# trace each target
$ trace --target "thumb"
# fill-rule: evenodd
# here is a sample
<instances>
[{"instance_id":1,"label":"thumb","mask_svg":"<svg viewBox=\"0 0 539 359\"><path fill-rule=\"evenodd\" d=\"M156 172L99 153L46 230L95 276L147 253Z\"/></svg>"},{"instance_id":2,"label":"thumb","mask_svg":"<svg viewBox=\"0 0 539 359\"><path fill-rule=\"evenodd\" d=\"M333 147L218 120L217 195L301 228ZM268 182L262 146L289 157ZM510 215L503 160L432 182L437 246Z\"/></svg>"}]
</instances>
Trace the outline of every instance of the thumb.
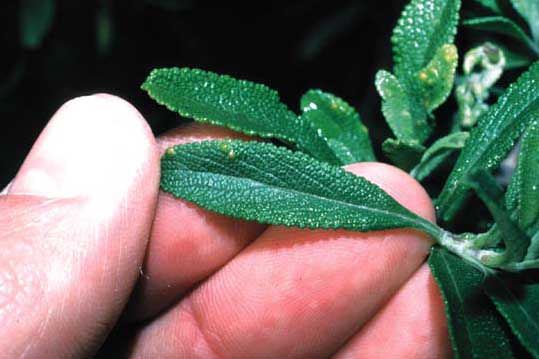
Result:
<instances>
[{"instance_id":1,"label":"thumb","mask_svg":"<svg viewBox=\"0 0 539 359\"><path fill-rule=\"evenodd\" d=\"M151 224L158 191L158 156L152 133L141 115L127 102L110 95L96 95L74 99L64 105L54 116L40 136L15 178L4 195L0 195L0 324L0 352L7 357L78 357L88 355L98 348L122 311L139 273Z\"/></svg>"}]
</instances>

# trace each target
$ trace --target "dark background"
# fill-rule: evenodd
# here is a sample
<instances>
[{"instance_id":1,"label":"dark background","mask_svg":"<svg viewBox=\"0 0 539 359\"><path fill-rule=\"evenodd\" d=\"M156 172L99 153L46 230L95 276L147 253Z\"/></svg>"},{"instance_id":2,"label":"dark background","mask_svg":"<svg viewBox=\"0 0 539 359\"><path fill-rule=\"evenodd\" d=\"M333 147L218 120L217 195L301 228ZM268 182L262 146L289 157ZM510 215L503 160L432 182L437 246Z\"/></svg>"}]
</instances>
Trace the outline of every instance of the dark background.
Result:
<instances>
[{"instance_id":1,"label":"dark background","mask_svg":"<svg viewBox=\"0 0 539 359\"><path fill-rule=\"evenodd\" d=\"M0 13L0 22L2 50L0 58L0 116L2 123L0 135L0 188L11 180L35 139L55 110L69 98L97 92L108 92L122 97L133 103L149 122L157 135L181 122L179 117L152 102L139 87L151 69L157 67L188 66L229 74L235 77L263 83L279 91L284 102L297 112L300 97L308 88L320 88L337 94L355 106L370 129L377 151L382 139L390 134L380 114L379 99L372 84L377 69L391 67L390 34L406 1L371 0L251 1L246 5L239 2L220 2L217 6L212 2L179 0L85 1L57 0L54 21L42 43L34 50L25 49L20 42L20 1L4 1ZM107 28L111 28L99 42L98 34Z\"/></svg>"}]
</instances>

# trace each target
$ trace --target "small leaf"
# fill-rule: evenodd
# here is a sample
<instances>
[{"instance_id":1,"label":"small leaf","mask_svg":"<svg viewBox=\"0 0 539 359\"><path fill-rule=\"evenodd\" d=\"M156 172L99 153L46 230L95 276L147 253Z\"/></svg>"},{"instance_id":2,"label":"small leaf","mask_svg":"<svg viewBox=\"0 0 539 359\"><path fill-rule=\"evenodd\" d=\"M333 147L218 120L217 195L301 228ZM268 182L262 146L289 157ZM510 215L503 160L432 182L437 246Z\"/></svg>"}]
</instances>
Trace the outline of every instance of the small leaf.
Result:
<instances>
[{"instance_id":1,"label":"small leaf","mask_svg":"<svg viewBox=\"0 0 539 359\"><path fill-rule=\"evenodd\" d=\"M22 46L27 49L37 49L41 44L44 38L48 32L53 22L55 10L55 0L21 0L20 5L20 34Z\"/></svg>"},{"instance_id":2,"label":"small leaf","mask_svg":"<svg viewBox=\"0 0 539 359\"><path fill-rule=\"evenodd\" d=\"M395 65L394 72L397 78L406 84L414 82L418 72L430 62L437 50L445 44L453 43L459 18L460 0L412 0L405 8L394 30L392 38Z\"/></svg>"},{"instance_id":3,"label":"small leaf","mask_svg":"<svg viewBox=\"0 0 539 359\"><path fill-rule=\"evenodd\" d=\"M391 139L387 139L382 145L382 150L391 161L394 164L398 167L406 171L408 171L416 165L420 161L422 153L425 151L425 147L419 144L413 142L409 142Z\"/></svg>"},{"instance_id":4,"label":"small leaf","mask_svg":"<svg viewBox=\"0 0 539 359\"><path fill-rule=\"evenodd\" d=\"M440 196L437 201L438 211L441 218L447 221L452 219L465 200L468 192L464 183L465 178L473 171L484 169L489 170L493 169L499 165L509 151L513 148L515 140L520 137L527 126L539 116L539 93L537 89L539 85L539 62L537 62L513 84L505 92L498 100L497 104L490 107L488 111L480 119L477 126L470 132L470 137L462 150L458 160L449 177Z\"/></svg>"},{"instance_id":5,"label":"small leaf","mask_svg":"<svg viewBox=\"0 0 539 359\"><path fill-rule=\"evenodd\" d=\"M166 68L153 70L142 86L154 100L183 116L193 118L198 121L227 127L245 134L271 138L273 137L290 142L294 142L301 127L296 115L289 110L281 103L277 92L263 85L243 80L238 80L226 75L221 75L196 69L182 68Z\"/></svg>"},{"instance_id":6,"label":"small leaf","mask_svg":"<svg viewBox=\"0 0 539 359\"><path fill-rule=\"evenodd\" d=\"M440 138L429 147L424 153L419 164L415 166L411 173L412 176L421 181L427 177L441 165L456 151L464 147L465 143L469 136L469 132L457 132L444 137Z\"/></svg>"},{"instance_id":7,"label":"small leaf","mask_svg":"<svg viewBox=\"0 0 539 359\"><path fill-rule=\"evenodd\" d=\"M494 276L492 280L491 286L487 286L487 292L490 298L507 322L518 339L534 358L539 358L539 283L519 283L513 280L504 279Z\"/></svg>"},{"instance_id":8,"label":"small leaf","mask_svg":"<svg viewBox=\"0 0 539 359\"><path fill-rule=\"evenodd\" d=\"M463 22L464 25L474 29L490 31L515 38L535 51L537 47L522 28L510 19L500 16L493 16L491 17L486 17L470 19Z\"/></svg>"},{"instance_id":9,"label":"small leaf","mask_svg":"<svg viewBox=\"0 0 539 359\"><path fill-rule=\"evenodd\" d=\"M348 103L334 95L317 90L310 90L301 98L301 106L303 111L302 120L311 125L313 130L326 141L328 146L335 154L342 164L348 164L365 161L374 161L375 159L367 129L362 123L359 115Z\"/></svg>"},{"instance_id":10,"label":"small leaf","mask_svg":"<svg viewBox=\"0 0 539 359\"><path fill-rule=\"evenodd\" d=\"M307 155L268 143L233 141L210 141L173 147L163 156L161 186L164 191L197 204L204 208L229 216L268 224L315 228L333 229L340 228L359 231L366 231L407 227L423 230L437 238L443 235L443 230L430 222L408 211L377 186L362 178L346 172L340 168L317 161Z\"/></svg>"},{"instance_id":11,"label":"small leaf","mask_svg":"<svg viewBox=\"0 0 539 359\"><path fill-rule=\"evenodd\" d=\"M521 228L531 235L539 230L539 123L533 121L523 135L521 141L517 166L514 173L507 192L506 199L506 203L509 210L513 213Z\"/></svg>"},{"instance_id":12,"label":"small leaf","mask_svg":"<svg viewBox=\"0 0 539 359\"><path fill-rule=\"evenodd\" d=\"M434 247L428 261L431 270L441 290L444 300L449 332L455 358L494 358L501 359L514 357L508 335L504 329L502 319L481 289L485 275L470 264L439 247Z\"/></svg>"},{"instance_id":13,"label":"small leaf","mask_svg":"<svg viewBox=\"0 0 539 359\"><path fill-rule=\"evenodd\" d=\"M377 90L382 98L382 111L387 122L395 136L400 140L410 142L422 142L427 139L431 131L430 125L426 122L426 112L419 106L411 106L411 100L407 92L396 77L387 71L382 70L377 73L375 82Z\"/></svg>"},{"instance_id":14,"label":"small leaf","mask_svg":"<svg viewBox=\"0 0 539 359\"><path fill-rule=\"evenodd\" d=\"M504 194L501 188L497 184L494 178L487 171L481 170L469 176L468 181L469 186L474 189L480 198L485 204L491 213L498 227L502 234L505 245L505 250L502 261L495 264L498 266L521 261L525 257L526 251L530 243L529 238L511 218L510 214L504 209Z\"/></svg>"},{"instance_id":15,"label":"small leaf","mask_svg":"<svg viewBox=\"0 0 539 359\"><path fill-rule=\"evenodd\" d=\"M457 46L451 44L447 44L438 49L434 57L427 66L420 71L418 75L421 93L422 102L424 106L429 114L445 102L450 94L454 84L456 70L458 62Z\"/></svg>"},{"instance_id":16,"label":"small leaf","mask_svg":"<svg viewBox=\"0 0 539 359\"><path fill-rule=\"evenodd\" d=\"M537 41L539 40L539 1L535 0L511 0L512 5L517 11L528 23L534 39Z\"/></svg>"}]
</instances>

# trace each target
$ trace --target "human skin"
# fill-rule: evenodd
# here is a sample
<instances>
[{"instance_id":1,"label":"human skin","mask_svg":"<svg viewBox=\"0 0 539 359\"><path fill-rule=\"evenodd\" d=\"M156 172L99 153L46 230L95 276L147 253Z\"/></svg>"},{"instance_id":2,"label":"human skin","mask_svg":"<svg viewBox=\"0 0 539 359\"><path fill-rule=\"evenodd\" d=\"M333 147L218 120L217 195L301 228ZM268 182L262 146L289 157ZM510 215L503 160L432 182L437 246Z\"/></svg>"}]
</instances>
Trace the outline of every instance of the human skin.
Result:
<instances>
[{"instance_id":1,"label":"human skin","mask_svg":"<svg viewBox=\"0 0 539 359\"><path fill-rule=\"evenodd\" d=\"M96 95L70 100L53 116L12 182L0 198L0 352L8 357L53 358L90 356L98 350L121 317L117 330L121 333L124 323L136 323L137 333L125 346L125 355L135 358L171 357L186 358L393 358L442 358L450 355L442 298L424 262L432 242L422 234L406 229L361 233L342 231L308 231L239 221L212 213L158 191L160 153L171 144L239 135L217 127L191 125L176 129L156 140L142 116L128 103L111 95ZM421 186L404 172L382 163L358 163L345 168L378 184L404 206L430 220L434 220L433 204Z\"/></svg>"}]
</instances>

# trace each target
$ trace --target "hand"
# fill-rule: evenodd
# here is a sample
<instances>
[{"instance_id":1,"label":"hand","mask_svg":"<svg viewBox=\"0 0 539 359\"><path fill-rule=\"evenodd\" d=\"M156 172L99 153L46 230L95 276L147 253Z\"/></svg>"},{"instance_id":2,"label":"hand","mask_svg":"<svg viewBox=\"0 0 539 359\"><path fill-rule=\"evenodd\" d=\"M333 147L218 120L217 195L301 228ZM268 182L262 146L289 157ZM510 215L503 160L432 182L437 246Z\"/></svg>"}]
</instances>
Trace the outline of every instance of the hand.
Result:
<instances>
[{"instance_id":1,"label":"hand","mask_svg":"<svg viewBox=\"0 0 539 359\"><path fill-rule=\"evenodd\" d=\"M232 358L334 357L339 358L438 358L450 355L443 306L438 290L424 261L431 244L423 235L407 229L357 234L344 231L311 231L279 227L269 227L230 219L201 209L158 192L160 151L173 144L209 138L241 136L220 128L191 125L171 132L156 141L143 118L131 105L111 95L98 95L71 100L57 112L37 141L12 183L0 198L0 352L7 357L54 358L89 356L98 350L121 316L117 338L128 323L139 323L125 353L133 357ZM433 221L434 213L430 200L418 183L399 170L383 164L366 163L351 165L346 169L375 182L411 210Z\"/></svg>"}]
</instances>

